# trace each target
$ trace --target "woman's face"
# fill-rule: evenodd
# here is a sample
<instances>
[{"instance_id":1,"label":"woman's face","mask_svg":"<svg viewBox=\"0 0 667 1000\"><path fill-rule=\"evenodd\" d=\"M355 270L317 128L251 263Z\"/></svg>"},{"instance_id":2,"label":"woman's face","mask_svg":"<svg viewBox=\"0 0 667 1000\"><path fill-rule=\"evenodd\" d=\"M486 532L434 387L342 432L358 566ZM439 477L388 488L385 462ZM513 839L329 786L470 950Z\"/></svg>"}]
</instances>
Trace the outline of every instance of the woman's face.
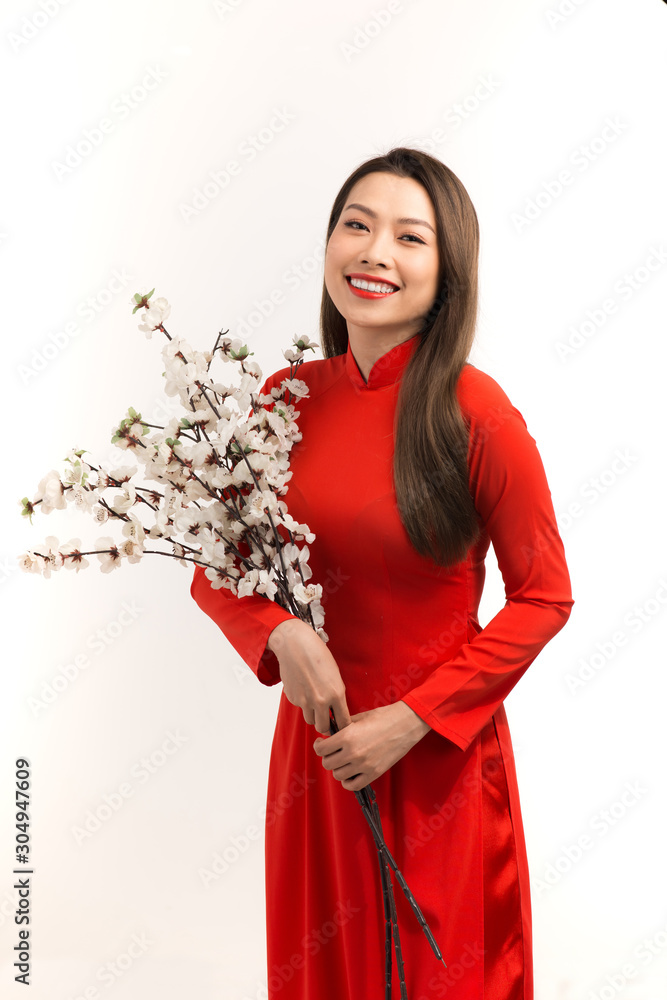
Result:
<instances>
[{"instance_id":1,"label":"woman's face","mask_svg":"<svg viewBox=\"0 0 667 1000\"><path fill-rule=\"evenodd\" d=\"M426 191L418 181L385 172L374 172L365 176L353 186L329 240L326 252L324 278L327 290L337 309L347 321L348 333L357 328L375 331L398 343L417 333L434 302L438 291L439 256L437 247L435 210ZM375 286L369 290L355 285L374 282Z\"/></svg>"}]
</instances>

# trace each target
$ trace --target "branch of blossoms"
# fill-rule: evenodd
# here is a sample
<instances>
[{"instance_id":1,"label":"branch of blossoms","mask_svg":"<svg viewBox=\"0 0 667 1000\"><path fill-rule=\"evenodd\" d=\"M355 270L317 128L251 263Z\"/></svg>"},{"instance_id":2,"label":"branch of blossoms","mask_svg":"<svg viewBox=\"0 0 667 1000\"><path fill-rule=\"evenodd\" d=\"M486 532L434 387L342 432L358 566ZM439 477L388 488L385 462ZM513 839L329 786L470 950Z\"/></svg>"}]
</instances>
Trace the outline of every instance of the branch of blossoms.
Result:
<instances>
[{"instance_id":1,"label":"branch of blossoms","mask_svg":"<svg viewBox=\"0 0 667 1000\"><path fill-rule=\"evenodd\" d=\"M105 573L127 562L138 563L147 554L174 557L181 565L200 564L214 589L226 587L236 595L263 594L311 625L326 643L321 585L310 583L309 546L316 536L290 516L284 499L290 477L289 456L293 443L300 441L298 400L309 396L306 383L295 377L306 351L318 347L306 337L294 336L291 348L282 352L290 367L290 375L268 393L259 392L263 374L244 344L220 331L211 352L195 351L184 339L172 336L164 326L172 308L163 296L152 301L153 291L132 297L133 313L145 309L139 328L149 339L156 330L167 338L162 350L166 396L177 397L185 413L163 426L149 423L132 406L113 431L112 443L136 463L104 469L87 460L85 449L69 450L64 471L51 470L39 483L35 497L21 499L22 514L30 519L39 508L44 515L70 506L91 516L97 525L120 521L122 538L101 537L85 549L77 537L63 545L52 535L37 549L27 551L18 559L22 570L47 576L64 567L78 571L90 565L87 556L97 556ZM215 363L233 363L240 369L240 383L218 380L222 372L212 373ZM140 465L144 482L138 482ZM147 549L148 540L158 545Z\"/></svg>"}]
</instances>

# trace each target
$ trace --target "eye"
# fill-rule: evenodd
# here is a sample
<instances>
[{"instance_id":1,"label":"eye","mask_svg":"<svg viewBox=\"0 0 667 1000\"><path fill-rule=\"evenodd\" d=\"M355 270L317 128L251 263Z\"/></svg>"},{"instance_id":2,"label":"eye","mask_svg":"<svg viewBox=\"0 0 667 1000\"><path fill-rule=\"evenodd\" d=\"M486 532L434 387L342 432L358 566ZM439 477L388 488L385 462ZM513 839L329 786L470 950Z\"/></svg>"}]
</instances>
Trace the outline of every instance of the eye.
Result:
<instances>
[{"instance_id":1,"label":"eye","mask_svg":"<svg viewBox=\"0 0 667 1000\"><path fill-rule=\"evenodd\" d=\"M368 231L368 227L363 223L358 220L349 220L343 223L344 227L355 228L359 226ZM400 239L419 243L423 245L426 245L424 240L414 234L404 234Z\"/></svg>"}]
</instances>

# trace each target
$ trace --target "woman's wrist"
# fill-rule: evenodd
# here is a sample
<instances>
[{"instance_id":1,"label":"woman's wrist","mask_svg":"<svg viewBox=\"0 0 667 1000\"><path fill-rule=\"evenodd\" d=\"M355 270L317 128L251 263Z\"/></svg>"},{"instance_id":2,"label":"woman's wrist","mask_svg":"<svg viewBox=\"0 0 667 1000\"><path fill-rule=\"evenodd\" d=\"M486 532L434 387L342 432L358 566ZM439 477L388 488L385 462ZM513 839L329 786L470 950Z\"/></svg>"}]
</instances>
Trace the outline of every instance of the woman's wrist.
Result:
<instances>
[{"instance_id":1,"label":"woman's wrist","mask_svg":"<svg viewBox=\"0 0 667 1000\"><path fill-rule=\"evenodd\" d=\"M401 710L403 715L406 737L412 741L413 745L425 736L432 728L404 701L400 700L394 704L402 706Z\"/></svg>"},{"instance_id":2,"label":"woman's wrist","mask_svg":"<svg viewBox=\"0 0 667 1000\"><path fill-rule=\"evenodd\" d=\"M281 622L273 628L267 639L266 646L272 653L277 654L288 638L294 634L297 629L306 624L300 619L294 616ZM307 629L311 627L306 625Z\"/></svg>"}]
</instances>

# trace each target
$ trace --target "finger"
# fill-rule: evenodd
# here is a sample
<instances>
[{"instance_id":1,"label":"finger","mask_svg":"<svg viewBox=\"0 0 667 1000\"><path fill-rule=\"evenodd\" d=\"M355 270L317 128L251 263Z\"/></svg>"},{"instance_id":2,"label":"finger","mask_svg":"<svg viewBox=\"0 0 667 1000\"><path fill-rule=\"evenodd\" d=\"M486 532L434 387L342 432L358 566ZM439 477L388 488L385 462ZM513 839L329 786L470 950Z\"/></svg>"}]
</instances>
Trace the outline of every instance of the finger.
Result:
<instances>
[{"instance_id":1,"label":"finger","mask_svg":"<svg viewBox=\"0 0 667 1000\"><path fill-rule=\"evenodd\" d=\"M346 779L341 780L341 786L347 790L354 791L360 791L370 783L366 776L362 773Z\"/></svg>"},{"instance_id":2,"label":"finger","mask_svg":"<svg viewBox=\"0 0 667 1000\"><path fill-rule=\"evenodd\" d=\"M305 723L308 725L314 725L314 713L312 709L303 708L302 710Z\"/></svg>"},{"instance_id":3,"label":"finger","mask_svg":"<svg viewBox=\"0 0 667 1000\"><path fill-rule=\"evenodd\" d=\"M325 709L316 709L314 713L315 717L315 727L320 734L329 735L329 710L328 707Z\"/></svg>"},{"instance_id":4,"label":"finger","mask_svg":"<svg viewBox=\"0 0 667 1000\"><path fill-rule=\"evenodd\" d=\"M351 724L352 720L344 694L342 697L333 701L332 706L336 722L339 730L344 728Z\"/></svg>"},{"instance_id":5,"label":"finger","mask_svg":"<svg viewBox=\"0 0 667 1000\"><path fill-rule=\"evenodd\" d=\"M337 766L332 766L332 772L335 778L340 781L347 780L352 780L360 776L360 772L356 771L356 768L360 765L352 763L348 763ZM323 765L327 768L327 763Z\"/></svg>"},{"instance_id":6,"label":"finger","mask_svg":"<svg viewBox=\"0 0 667 1000\"><path fill-rule=\"evenodd\" d=\"M347 766L352 766L348 760L346 760L343 751L340 749L332 753L322 755L322 764L325 769L332 770Z\"/></svg>"},{"instance_id":7,"label":"finger","mask_svg":"<svg viewBox=\"0 0 667 1000\"><path fill-rule=\"evenodd\" d=\"M337 733L335 734L329 734L317 737L317 739L312 743L316 753L321 756L327 756L332 754L341 749L343 741L342 734Z\"/></svg>"}]
</instances>

